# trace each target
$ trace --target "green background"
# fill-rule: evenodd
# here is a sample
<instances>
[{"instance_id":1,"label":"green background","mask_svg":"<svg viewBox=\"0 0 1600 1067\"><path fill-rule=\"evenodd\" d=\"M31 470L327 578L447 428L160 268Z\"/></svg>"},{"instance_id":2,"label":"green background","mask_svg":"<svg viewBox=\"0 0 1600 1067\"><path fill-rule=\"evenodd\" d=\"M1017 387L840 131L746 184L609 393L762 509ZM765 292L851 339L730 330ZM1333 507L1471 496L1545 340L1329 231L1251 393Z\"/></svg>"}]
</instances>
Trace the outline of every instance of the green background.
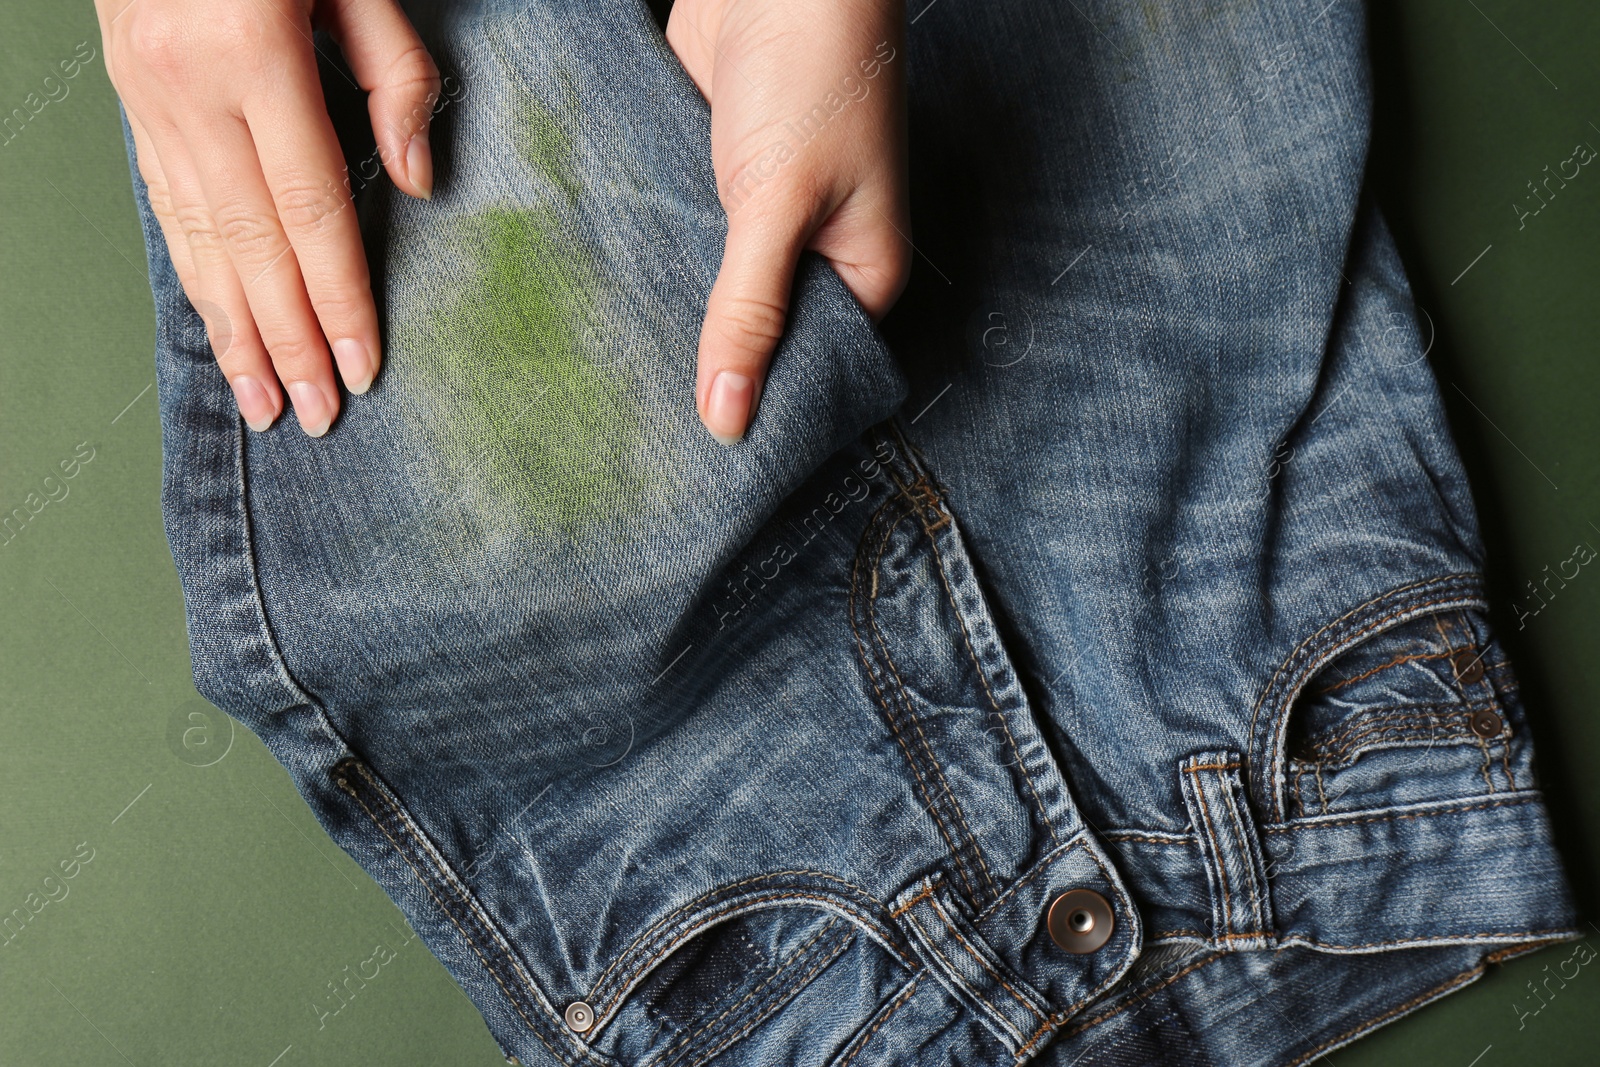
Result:
<instances>
[{"instance_id":1,"label":"green background","mask_svg":"<svg viewBox=\"0 0 1600 1067\"><path fill-rule=\"evenodd\" d=\"M0 115L19 105L84 40L97 57L0 152L0 509L17 507L85 441L95 453L0 557L0 916L53 893L56 897L0 949L0 1064L499 1064L499 1053L475 1010L370 879L325 836L263 745L210 710L192 689L179 585L162 535L152 310L116 111L89 2L10 2L0 47ZM1586 769L1600 754L1600 574L1586 569L1519 630L1511 604L1532 605L1523 588L1586 542L1600 547L1600 369L1593 357L1600 276L1600 170L1585 170L1521 228L1512 203L1531 204L1526 186L1586 142L1600 147L1600 9L1589 0L1532 5L1502 0L1404 0L1371 12L1379 94L1373 177L1436 335L1431 351L1485 525L1499 625L1522 674L1556 829L1586 916L1599 916L1600 775ZM1600 966L1587 966L1536 1015L1524 984L1572 953L1565 945L1494 970L1483 981L1318 1062L1354 1065L1592 1064L1600 1061ZM394 957L336 1015L327 988L382 947ZM56 866L76 853L81 865L65 880Z\"/></svg>"}]
</instances>

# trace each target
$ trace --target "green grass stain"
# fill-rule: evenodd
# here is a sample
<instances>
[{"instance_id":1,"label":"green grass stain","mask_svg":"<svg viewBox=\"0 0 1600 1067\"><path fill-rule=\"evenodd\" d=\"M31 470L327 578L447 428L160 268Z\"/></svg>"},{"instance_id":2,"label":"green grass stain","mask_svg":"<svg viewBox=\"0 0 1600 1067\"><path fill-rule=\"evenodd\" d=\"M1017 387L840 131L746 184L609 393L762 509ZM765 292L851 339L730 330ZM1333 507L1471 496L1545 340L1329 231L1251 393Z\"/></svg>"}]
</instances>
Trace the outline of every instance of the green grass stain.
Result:
<instances>
[{"instance_id":1,"label":"green grass stain","mask_svg":"<svg viewBox=\"0 0 1600 1067\"><path fill-rule=\"evenodd\" d=\"M581 188L574 166L575 150L567 128L551 110L536 100L524 100L513 133L513 144L518 155L529 168L541 174L571 201L576 201ZM569 82L563 80L560 107L569 122L577 122L578 108L576 93Z\"/></svg>"},{"instance_id":2,"label":"green grass stain","mask_svg":"<svg viewBox=\"0 0 1600 1067\"><path fill-rule=\"evenodd\" d=\"M560 236L553 213L543 208L494 208L458 220L448 238L471 262L464 277L450 276L450 294L413 326L412 349L429 393L445 476L477 491L470 505L478 515L509 514L536 533L576 536L637 503L649 484L636 460L643 435L640 410L623 370L597 364L590 355L597 345L587 338L599 284L582 250Z\"/></svg>"}]
</instances>

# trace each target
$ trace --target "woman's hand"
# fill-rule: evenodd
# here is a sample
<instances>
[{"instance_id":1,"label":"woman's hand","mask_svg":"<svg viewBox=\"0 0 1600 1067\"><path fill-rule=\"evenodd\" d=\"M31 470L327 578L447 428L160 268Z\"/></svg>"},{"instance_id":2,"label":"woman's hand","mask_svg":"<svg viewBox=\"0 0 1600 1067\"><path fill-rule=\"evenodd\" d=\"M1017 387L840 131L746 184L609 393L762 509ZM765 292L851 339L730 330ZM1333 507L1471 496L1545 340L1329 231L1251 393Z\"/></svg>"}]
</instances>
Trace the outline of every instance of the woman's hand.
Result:
<instances>
[{"instance_id":1,"label":"woman's hand","mask_svg":"<svg viewBox=\"0 0 1600 1067\"><path fill-rule=\"evenodd\" d=\"M213 349L248 426L265 430L283 410L282 382L303 430L314 437L326 432L340 405L329 348L346 388L357 394L368 389L381 359L377 317L342 154L323 99L312 41L313 21L333 34L361 86L370 92L369 109L382 162L398 187L413 196L430 196L433 173L426 132L439 89L438 70L395 0L96 0L108 73L123 102L134 135L137 160L180 281L206 326Z\"/></svg>"},{"instance_id":2,"label":"woman's hand","mask_svg":"<svg viewBox=\"0 0 1600 1067\"><path fill-rule=\"evenodd\" d=\"M762 382L785 321L794 271L802 250L813 249L826 258L868 313L881 318L903 289L911 263L905 177L903 11L901 0L676 0L667 25L667 40L712 108L712 163L730 224L721 269L710 295L700 338L696 401L702 420L716 439L729 444L744 435L759 400Z\"/></svg>"}]
</instances>

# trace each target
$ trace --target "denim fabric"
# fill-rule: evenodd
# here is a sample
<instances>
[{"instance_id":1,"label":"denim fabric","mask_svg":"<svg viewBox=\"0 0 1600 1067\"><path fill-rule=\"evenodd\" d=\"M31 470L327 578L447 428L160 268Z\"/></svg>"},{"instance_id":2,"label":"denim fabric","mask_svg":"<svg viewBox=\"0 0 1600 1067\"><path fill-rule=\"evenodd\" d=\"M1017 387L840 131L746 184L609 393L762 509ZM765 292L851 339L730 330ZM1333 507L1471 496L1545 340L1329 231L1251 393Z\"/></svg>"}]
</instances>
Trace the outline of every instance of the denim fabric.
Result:
<instances>
[{"instance_id":1,"label":"denim fabric","mask_svg":"<svg viewBox=\"0 0 1600 1067\"><path fill-rule=\"evenodd\" d=\"M1573 913L1549 835L1514 677L1485 622L1477 529L1402 272L1380 218L1360 197L1370 105L1359 5L1281 0L1258 4L940 3L912 15L902 62L910 75L917 275L880 334L827 266L808 259L752 433L729 449L704 434L692 410L695 340L726 227L708 160L708 113L642 3L482 0L411 8L448 78L432 134L441 178L431 203L391 195L351 158L386 323L387 365L320 441L284 419L263 435L244 430L137 181L157 308L166 527L185 592L197 687L269 744L330 834L376 878L479 1007L508 1058L537 1065L1299 1064L1476 977L1487 963L1572 935ZM1044 923L1052 900L1083 888L1110 903L1113 936L1095 952L1065 953Z\"/></svg>"}]
</instances>

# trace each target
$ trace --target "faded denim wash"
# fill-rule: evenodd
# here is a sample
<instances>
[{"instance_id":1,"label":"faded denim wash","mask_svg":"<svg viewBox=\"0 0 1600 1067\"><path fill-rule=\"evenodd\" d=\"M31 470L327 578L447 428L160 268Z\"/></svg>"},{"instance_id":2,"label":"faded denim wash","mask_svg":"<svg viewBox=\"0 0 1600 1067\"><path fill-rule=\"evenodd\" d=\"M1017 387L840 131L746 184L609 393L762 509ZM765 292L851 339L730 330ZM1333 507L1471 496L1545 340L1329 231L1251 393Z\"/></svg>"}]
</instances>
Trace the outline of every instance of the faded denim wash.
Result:
<instances>
[{"instance_id":1,"label":"faded denim wash","mask_svg":"<svg viewBox=\"0 0 1600 1067\"><path fill-rule=\"evenodd\" d=\"M449 80L433 131L441 178L431 203L394 196L350 160L386 320L386 367L319 441L285 418L265 434L245 431L137 183L157 307L166 527L185 593L197 686L267 742L330 834L372 874L475 1002L509 1059L548 1066L1300 1064L1477 977L1488 963L1573 935L1574 916L1546 820L1514 676L1486 623L1478 532L1400 263L1362 188L1371 100L1357 3L943 2L917 12L894 58L909 75L917 270L904 302L878 331L828 267L808 259L751 434L726 449L702 431L692 406L696 337L726 228L708 158L708 111L637 0L482 0L412 9ZM1095 952L1063 952L1044 922L1052 900L1085 888L1110 904L1112 934Z\"/></svg>"}]
</instances>

